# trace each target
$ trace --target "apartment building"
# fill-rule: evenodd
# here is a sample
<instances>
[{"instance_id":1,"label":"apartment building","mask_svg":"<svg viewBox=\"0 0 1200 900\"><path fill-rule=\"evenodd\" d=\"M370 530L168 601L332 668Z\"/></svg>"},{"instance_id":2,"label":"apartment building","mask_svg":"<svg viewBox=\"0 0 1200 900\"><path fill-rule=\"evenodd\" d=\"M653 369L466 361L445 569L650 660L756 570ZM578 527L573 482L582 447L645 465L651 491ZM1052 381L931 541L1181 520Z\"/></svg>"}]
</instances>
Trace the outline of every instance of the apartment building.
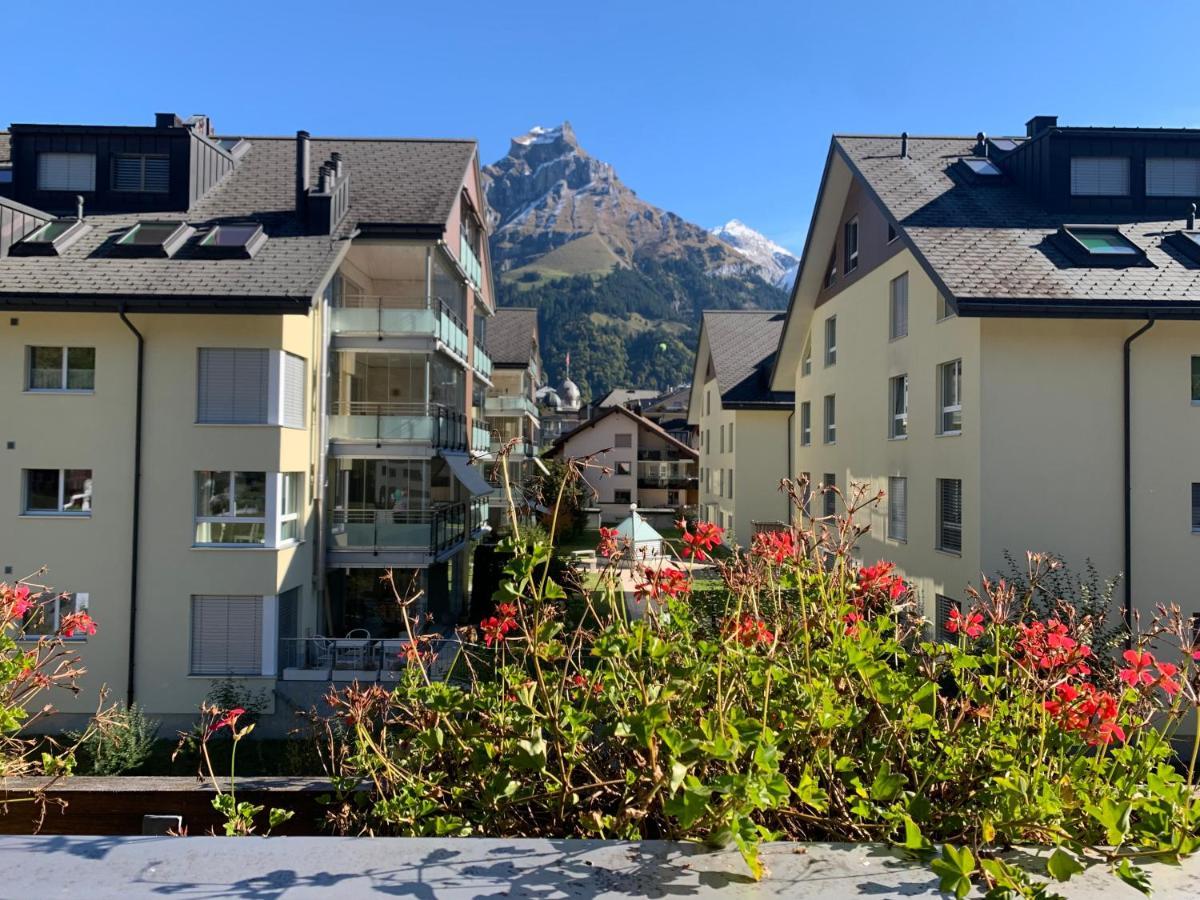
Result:
<instances>
[{"instance_id":1,"label":"apartment building","mask_svg":"<svg viewBox=\"0 0 1200 900\"><path fill-rule=\"evenodd\" d=\"M489 442L483 399L492 375L484 344L493 298L477 147L473 141L220 136L207 118L160 114L147 126L13 125L0 140L0 306L5 310L0 357L0 400L6 433L0 475L0 564L8 580L48 566L45 582L68 594L67 605L87 605L102 627L79 648L89 673L73 713L90 710L100 684L158 716L191 714L217 678L236 677L276 698L292 681L394 677L402 631L397 606L379 579L389 567L440 627L459 620L472 541L481 531L490 489L467 454Z\"/></svg>"},{"instance_id":2,"label":"apartment building","mask_svg":"<svg viewBox=\"0 0 1200 900\"><path fill-rule=\"evenodd\" d=\"M592 418L559 437L542 455L547 458L570 459L589 458L590 464L581 474L590 487L602 524L621 522L629 516L631 505L636 505L639 514L657 526L667 527L682 514L694 509L697 501L697 452L672 436L654 423L621 405L614 405L598 411Z\"/></svg>"},{"instance_id":3,"label":"apartment building","mask_svg":"<svg viewBox=\"0 0 1200 900\"><path fill-rule=\"evenodd\" d=\"M795 401L791 392L771 389L770 376L785 318L781 312L757 311L707 311L703 313L686 420L696 429L699 445L699 517L724 527L728 544L749 547L756 529L776 527L789 521L788 499L779 489L780 482L790 471L789 428Z\"/></svg>"},{"instance_id":4,"label":"apartment building","mask_svg":"<svg viewBox=\"0 0 1200 900\"><path fill-rule=\"evenodd\" d=\"M494 367L492 382L486 393L485 412L491 433L491 449L494 454L511 444L507 461L509 479L515 497L520 496L520 486L531 476L538 465L537 452L541 440L539 411L535 398L543 379L539 346L537 312L534 308L505 307L498 309L490 322L487 337L487 350ZM501 474L494 463L488 466L490 483L498 489L492 496L492 522L498 524L504 520L506 499L501 489Z\"/></svg>"},{"instance_id":5,"label":"apartment building","mask_svg":"<svg viewBox=\"0 0 1200 900\"><path fill-rule=\"evenodd\" d=\"M641 403L640 414L657 424L678 440L694 448L698 447L698 437L696 426L688 422L688 411L692 387L688 384L668 391L647 402Z\"/></svg>"},{"instance_id":6,"label":"apartment building","mask_svg":"<svg viewBox=\"0 0 1200 900\"><path fill-rule=\"evenodd\" d=\"M1200 185L1200 130L1059 126L1053 116L1037 116L1015 137L833 137L773 374L774 389L795 391L793 472L844 488L859 482L887 493L860 545L864 559L891 558L919 588L929 618L941 624L968 584L1006 569L1003 552L1050 551L1079 571L1089 559L1106 578L1125 573L1119 612L1139 612L1145 622L1157 603L1177 602L1189 614L1200 609L1188 563L1196 557L1200 530L1200 239L1194 216ZM840 511L827 496L813 515Z\"/></svg>"}]
</instances>

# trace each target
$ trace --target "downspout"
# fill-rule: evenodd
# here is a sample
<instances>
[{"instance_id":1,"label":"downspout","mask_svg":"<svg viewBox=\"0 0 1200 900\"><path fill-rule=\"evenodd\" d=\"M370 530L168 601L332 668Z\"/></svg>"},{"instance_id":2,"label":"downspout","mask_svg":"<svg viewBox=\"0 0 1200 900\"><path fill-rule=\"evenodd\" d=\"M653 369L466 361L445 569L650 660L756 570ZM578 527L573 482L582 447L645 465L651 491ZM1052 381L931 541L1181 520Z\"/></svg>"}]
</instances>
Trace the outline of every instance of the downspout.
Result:
<instances>
[{"instance_id":1,"label":"downspout","mask_svg":"<svg viewBox=\"0 0 1200 900\"><path fill-rule=\"evenodd\" d=\"M790 482L794 477L794 462L793 458L794 448L794 438L793 429L795 410L795 403L793 402L792 407L787 420L787 467L785 475ZM788 508L788 521L789 525L794 524L794 508L789 499Z\"/></svg>"},{"instance_id":2,"label":"downspout","mask_svg":"<svg viewBox=\"0 0 1200 900\"><path fill-rule=\"evenodd\" d=\"M134 446L134 472L132 498L132 509L131 562L126 706L131 707L135 701L136 640L137 636L140 526L141 463L143 423L144 337L126 316L124 304L119 311L120 319L136 338L137 344Z\"/></svg>"},{"instance_id":3,"label":"downspout","mask_svg":"<svg viewBox=\"0 0 1200 900\"><path fill-rule=\"evenodd\" d=\"M1132 342L1154 326L1155 320L1150 317L1144 325L1125 339L1123 346L1123 412L1124 524L1124 620L1127 631L1126 638L1126 648L1131 648L1133 639L1132 558L1132 486L1131 463L1131 346Z\"/></svg>"}]
</instances>

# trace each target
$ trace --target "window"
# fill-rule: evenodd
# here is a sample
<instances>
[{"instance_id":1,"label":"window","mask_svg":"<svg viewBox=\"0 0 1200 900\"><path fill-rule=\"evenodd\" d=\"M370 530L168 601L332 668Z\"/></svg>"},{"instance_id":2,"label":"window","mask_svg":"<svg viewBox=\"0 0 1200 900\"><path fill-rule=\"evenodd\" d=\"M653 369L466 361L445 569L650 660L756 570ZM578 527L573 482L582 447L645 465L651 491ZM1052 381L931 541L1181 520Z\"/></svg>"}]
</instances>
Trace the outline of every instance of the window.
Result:
<instances>
[{"instance_id":1,"label":"window","mask_svg":"<svg viewBox=\"0 0 1200 900\"><path fill-rule=\"evenodd\" d=\"M280 542L300 540L300 531L299 511L302 501L302 483L303 473L297 472L281 474L279 537Z\"/></svg>"},{"instance_id":2,"label":"window","mask_svg":"<svg viewBox=\"0 0 1200 900\"><path fill-rule=\"evenodd\" d=\"M891 340L906 336L908 332L908 274L904 273L890 282L889 291L889 336Z\"/></svg>"},{"instance_id":3,"label":"window","mask_svg":"<svg viewBox=\"0 0 1200 900\"><path fill-rule=\"evenodd\" d=\"M719 428L719 441L720 453L726 453L725 440L725 426L722 424Z\"/></svg>"},{"instance_id":4,"label":"window","mask_svg":"<svg viewBox=\"0 0 1200 900\"><path fill-rule=\"evenodd\" d=\"M958 479L937 479L937 549L957 554L962 551L962 482Z\"/></svg>"},{"instance_id":5,"label":"window","mask_svg":"<svg viewBox=\"0 0 1200 900\"><path fill-rule=\"evenodd\" d=\"M890 221L887 225L887 243L890 244L894 242L898 239L898 233L895 226Z\"/></svg>"},{"instance_id":6,"label":"window","mask_svg":"<svg viewBox=\"0 0 1200 900\"><path fill-rule=\"evenodd\" d=\"M197 422L203 424L261 424L303 428L305 424L306 361L300 357L280 351L233 348L201 348L199 352Z\"/></svg>"},{"instance_id":7,"label":"window","mask_svg":"<svg viewBox=\"0 0 1200 900\"><path fill-rule=\"evenodd\" d=\"M812 370L812 338L810 333L806 338L802 352L801 367L801 377L810 375Z\"/></svg>"},{"instance_id":8,"label":"window","mask_svg":"<svg viewBox=\"0 0 1200 900\"><path fill-rule=\"evenodd\" d=\"M109 250L110 254L118 257L137 258L147 257L158 258L169 258L183 245L194 232L192 227L181 221L144 221L136 224L125 231L116 241Z\"/></svg>"},{"instance_id":9,"label":"window","mask_svg":"<svg viewBox=\"0 0 1200 900\"><path fill-rule=\"evenodd\" d=\"M95 365L95 349L90 347L30 346L27 350L27 389L31 391L92 391L94 387Z\"/></svg>"},{"instance_id":10,"label":"window","mask_svg":"<svg viewBox=\"0 0 1200 900\"><path fill-rule=\"evenodd\" d=\"M112 190L123 192L142 192L165 193L169 190L169 158L164 155L132 154L115 154L112 158Z\"/></svg>"},{"instance_id":11,"label":"window","mask_svg":"<svg viewBox=\"0 0 1200 900\"><path fill-rule=\"evenodd\" d=\"M955 315L954 311L942 293L938 292L937 296L936 317L939 322Z\"/></svg>"},{"instance_id":12,"label":"window","mask_svg":"<svg viewBox=\"0 0 1200 900\"><path fill-rule=\"evenodd\" d=\"M706 408L705 415L711 415L711 405L712 393L711 389L706 392L705 400Z\"/></svg>"},{"instance_id":13,"label":"window","mask_svg":"<svg viewBox=\"0 0 1200 900\"><path fill-rule=\"evenodd\" d=\"M956 638L947 628L952 612L959 609L958 601L939 594L935 596L935 616L936 640L943 642L953 642Z\"/></svg>"},{"instance_id":14,"label":"window","mask_svg":"<svg viewBox=\"0 0 1200 900\"><path fill-rule=\"evenodd\" d=\"M631 462L627 461L618 461L616 464L615 475L626 476L630 475L632 471Z\"/></svg>"},{"instance_id":15,"label":"window","mask_svg":"<svg viewBox=\"0 0 1200 900\"><path fill-rule=\"evenodd\" d=\"M939 368L939 390L941 414L939 424L939 433L945 435L960 434L962 429L961 383L962 379L962 359L942 364Z\"/></svg>"},{"instance_id":16,"label":"window","mask_svg":"<svg viewBox=\"0 0 1200 900\"><path fill-rule=\"evenodd\" d=\"M800 442L801 446L807 446L811 445L811 405L809 401L803 401L800 406Z\"/></svg>"},{"instance_id":17,"label":"window","mask_svg":"<svg viewBox=\"0 0 1200 900\"><path fill-rule=\"evenodd\" d=\"M1200 194L1200 159L1178 158L1147 158L1146 163L1146 196L1160 196L1197 198Z\"/></svg>"},{"instance_id":18,"label":"window","mask_svg":"<svg viewBox=\"0 0 1200 900\"><path fill-rule=\"evenodd\" d=\"M717 495L721 497L725 497L725 481L724 479L725 469L718 469L718 484Z\"/></svg>"},{"instance_id":19,"label":"window","mask_svg":"<svg viewBox=\"0 0 1200 900\"><path fill-rule=\"evenodd\" d=\"M73 469L26 469L24 473L25 493L24 512L28 515L53 515L90 516L93 506L93 483L91 470Z\"/></svg>"},{"instance_id":20,"label":"window","mask_svg":"<svg viewBox=\"0 0 1200 900\"><path fill-rule=\"evenodd\" d=\"M858 221L856 216L844 224L844 270L847 274L857 269L859 252L858 241Z\"/></svg>"},{"instance_id":21,"label":"window","mask_svg":"<svg viewBox=\"0 0 1200 900\"><path fill-rule=\"evenodd\" d=\"M732 453L734 452L734 423L730 421L729 426L729 452Z\"/></svg>"},{"instance_id":22,"label":"window","mask_svg":"<svg viewBox=\"0 0 1200 900\"><path fill-rule=\"evenodd\" d=\"M825 473L823 480L823 485L825 489L823 495L823 515L827 517L836 515L836 477L834 473Z\"/></svg>"},{"instance_id":23,"label":"window","mask_svg":"<svg viewBox=\"0 0 1200 900\"><path fill-rule=\"evenodd\" d=\"M60 593L38 603L25 614L21 630L23 635L33 638L56 633L67 615L87 610L89 603L89 594L84 592L66 592ZM86 634L77 631L72 640L86 640Z\"/></svg>"},{"instance_id":24,"label":"window","mask_svg":"<svg viewBox=\"0 0 1200 900\"><path fill-rule=\"evenodd\" d=\"M1191 397L1193 405L1200 405L1200 356L1191 356Z\"/></svg>"},{"instance_id":25,"label":"window","mask_svg":"<svg viewBox=\"0 0 1200 900\"><path fill-rule=\"evenodd\" d=\"M1126 196L1129 192L1129 159L1122 157L1072 157L1071 162L1071 194L1077 196Z\"/></svg>"},{"instance_id":26,"label":"window","mask_svg":"<svg viewBox=\"0 0 1200 900\"><path fill-rule=\"evenodd\" d=\"M801 510L803 516L811 518L811 502L812 490L811 473L804 471L801 475L802 488L801 495Z\"/></svg>"},{"instance_id":27,"label":"window","mask_svg":"<svg viewBox=\"0 0 1200 900\"><path fill-rule=\"evenodd\" d=\"M838 270L836 247L831 254L824 282L824 288L828 289L836 282Z\"/></svg>"},{"instance_id":28,"label":"window","mask_svg":"<svg viewBox=\"0 0 1200 900\"><path fill-rule=\"evenodd\" d=\"M197 248L203 256L215 258L252 258L267 240L261 224L253 223L219 225L211 228L197 244Z\"/></svg>"},{"instance_id":29,"label":"window","mask_svg":"<svg viewBox=\"0 0 1200 900\"><path fill-rule=\"evenodd\" d=\"M1141 262L1144 257L1143 251L1114 226L1096 226L1062 225L1057 235L1059 244L1076 263L1083 265L1125 265Z\"/></svg>"},{"instance_id":30,"label":"window","mask_svg":"<svg viewBox=\"0 0 1200 900\"><path fill-rule=\"evenodd\" d=\"M196 474L195 544L267 545L268 475L263 472L201 471Z\"/></svg>"},{"instance_id":31,"label":"window","mask_svg":"<svg viewBox=\"0 0 1200 900\"><path fill-rule=\"evenodd\" d=\"M888 477L888 506L887 537L892 540L900 542L906 542L908 538L907 531L907 477Z\"/></svg>"},{"instance_id":32,"label":"window","mask_svg":"<svg viewBox=\"0 0 1200 900\"><path fill-rule=\"evenodd\" d=\"M1200 483L1192 483L1191 489L1192 503L1192 513L1191 517L1192 527L1191 529L1193 533L1200 533Z\"/></svg>"},{"instance_id":33,"label":"window","mask_svg":"<svg viewBox=\"0 0 1200 900\"><path fill-rule=\"evenodd\" d=\"M837 361L837 327L836 316L830 316L825 322L825 366L827 367L835 365Z\"/></svg>"},{"instance_id":34,"label":"window","mask_svg":"<svg viewBox=\"0 0 1200 900\"><path fill-rule=\"evenodd\" d=\"M51 152L38 154L38 189L44 191L95 191L95 178L96 158L94 154L86 153L66 153Z\"/></svg>"},{"instance_id":35,"label":"window","mask_svg":"<svg viewBox=\"0 0 1200 900\"><path fill-rule=\"evenodd\" d=\"M836 443L836 408L835 395L831 394L824 397L824 443L828 444L832 444Z\"/></svg>"},{"instance_id":36,"label":"window","mask_svg":"<svg viewBox=\"0 0 1200 900\"><path fill-rule=\"evenodd\" d=\"M727 472L728 498L732 500L734 496L734 471L731 467Z\"/></svg>"},{"instance_id":37,"label":"window","mask_svg":"<svg viewBox=\"0 0 1200 900\"><path fill-rule=\"evenodd\" d=\"M632 502L631 491L627 489L622 490L614 490L614 503L627 505Z\"/></svg>"},{"instance_id":38,"label":"window","mask_svg":"<svg viewBox=\"0 0 1200 900\"><path fill-rule=\"evenodd\" d=\"M712 454L711 431L710 429L705 429L705 430L704 446L708 454Z\"/></svg>"},{"instance_id":39,"label":"window","mask_svg":"<svg viewBox=\"0 0 1200 900\"><path fill-rule=\"evenodd\" d=\"M59 218L47 222L29 234L22 238L9 249L9 254L13 256L58 256L92 228L87 222L76 218Z\"/></svg>"},{"instance_id":40,"label":"window","mask_svg":"<svg viewBox=\"0 0 1200 900\"><path fill-rule=\"evenodd\" d=\"M615 436L615 442L614 446L618 448L630 448L632 445L632 433L617 433Z\"/></svg>"},{"instance_id":41,"label":"window","mask_svg":"<svg viewBox=\"0 0 1200 900\"><path fill-rule=\"evenodd\" d=\"M262 626L263 598L259 596L220 596L203 595L191 597L190 673L194 675L262 675Z\"/></svg>"},{"instance_id":42,"label":"window","mask_svg":"<svg viewBox=\"0 0 1200 900\"><path fill-rule=\"evenodd\" d=\"M889 428L889 437L893 439L903 438L907 436L908 403L908 383L906 374L901 374L890 379L889 384L890 405Z\"/></svg>"},{"instance_id":43,"label":"window","mask_svg":"<svg viewBox=\"0 0 1200 900\"><path fill-rule=\"evenodd\" d=\"M995 163L988 159L977 157L966 157L961 159L961 162L972 175L979 178L995 178L1002 175L1002 171Z\"/></svg>"}]
</instances>

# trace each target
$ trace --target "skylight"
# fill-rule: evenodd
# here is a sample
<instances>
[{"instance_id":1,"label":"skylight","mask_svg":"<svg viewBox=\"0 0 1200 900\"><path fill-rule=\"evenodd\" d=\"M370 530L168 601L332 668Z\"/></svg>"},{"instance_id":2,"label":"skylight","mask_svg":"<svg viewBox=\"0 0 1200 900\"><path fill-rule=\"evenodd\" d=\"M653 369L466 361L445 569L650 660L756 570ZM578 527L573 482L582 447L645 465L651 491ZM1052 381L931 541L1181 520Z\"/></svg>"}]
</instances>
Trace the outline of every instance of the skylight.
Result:
<instances>
[{"instance_id":1,"label":"skylight","mask_svg":"<svg viewBox=\"0 0 1200 900\"><path fill-rule=\"evenodd\" d=\"M1015 149L1018 145L1016 141L1006 138L1001 138L997 139L991 139L990 143L995 148L1004 152L1009 152Z\"/></svg>"},{"instance_id":2,"label":"skylight","mask_svg":"<svg viewBox=\"0 0 1200 900\"><path fill-rule=\"evenodd\" d=\"M1059 230L1060 244L1077 263L1084 265L1129 265L1145 262L1145 256L1142 250L1114 226L1063 225Z\"/></svg>"},{"instance_id":3,"label":"skylight","mask_svg":"<svg viewBox=\"0 0 1200 900\"><path fill-rule=\"evenodd\" d=\"M1181 252L1194 262L1200 263L1200 231L1179 230L1168 236L1167 241L1172 247Z\"/></svg>"},{"instance_id":4,"label":"skylight","mask_svg":"<svg viewBox=\"0 0 1200 900\"><path fill-rule=\"evenodd\" d=\"M73 243L91 227L77 218L63 218L49 221L38 228L10 248L10 256L47 256L58 255Z\"/></svg>"},{"instance_id":5,"label":"skylight","mask_svg":"<svg viewBox=\"0 0 1200 900\"><path fill-rule=\"evenodd\" d=\"M137 223L122 234L112 248L114 255L130 257L171 257L186 240L194 230L182 222L166 221L147 221Z\"/></svg>"},{"instance_id":6,"label":"skylight","mask_svg":"<svg viewBox=\"0 0 1200 900\"><path fill-rule=\"evenodd\" d=\"M251 258L268 239L259 223L234 223L214 226L199 241L198 248L204 256L221 258Z\"/></svg>"},{"instance_id":7,"label":"skylight","mask_svg":"<svg viewBox=\"0 0 1200 900\"><path fill-rule=\"evenodd\" d=\"M990 160L985 158L963 158L962 162L977 176L990 177L999 176L1003 174L1001 169Z\"/></svg>"}]
</instances>

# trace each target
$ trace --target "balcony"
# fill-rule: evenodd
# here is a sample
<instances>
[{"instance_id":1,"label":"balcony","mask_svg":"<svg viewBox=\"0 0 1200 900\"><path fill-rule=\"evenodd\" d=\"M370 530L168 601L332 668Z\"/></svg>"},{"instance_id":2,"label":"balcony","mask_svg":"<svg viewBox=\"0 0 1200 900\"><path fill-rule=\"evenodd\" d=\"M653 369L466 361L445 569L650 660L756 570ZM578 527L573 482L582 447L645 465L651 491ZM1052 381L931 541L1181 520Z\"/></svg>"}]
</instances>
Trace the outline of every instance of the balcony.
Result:
<instances>
[{"instance_id":1,"label":"balcony","mask_svg":"<svg viewBox=\"0 0 1200 900\"><path fill-rule=\"evenodd\" d=\"M692 462L658 461L660 462L639 462L637 466L637 484L640 489L683 489L697 487L698 481Z\"/></svg>"},{"instance_id":2,"label":"balcony","mask_svg":"<svg viewBox=\"0 0 1200 900\"><path fill-rule=\"evenodd\" d=\"M512 459L530 458L535 455L533 444L526 439L523 438L518 440L511 448L509 458ZM491 440L490 449L493 454L499 453L512 438L501 438Z\"/></svg>"},{"instance_id":3,"label":"balcony","mask_svg":"<svg viewBox=\"0 0 1200 900\"><path fill-rule=\"evenodd\" d=\"M475 453L487 453L491 448L491 433L487 424L475 420L472 425L471 445L470 450Z\"/></svg>"},{"instance_id":4,"label":"balcony","mask_svg":"<svg viewBox=\"0 0 1200 900\"><path fill-rule=\"evenodd\" d=\"M334 335L365 335L378 336L381 341L384 336L419 336L436 338L452 353L465 362L468 358L468 345L466 328L462 320L444 299L396 295L358 295L342 297L340 305L332 309L331 326Z\"/></svg>"},{"instance_id":5,"label":"balcony","mask_svg":"<svg viewBox=\"0 0 1200 900\"><path fill-rule=\"evenodd\" d=\"M460 236L459 258L458 260L469 280L477 291L482 289L482 266L476 254L465 236Z\"/></svg>"},{"instance_id":6,"label":"balcony","mask_svg":"<svg viewBox=\"0 0 1200 900\"><path fill-rule=\"evenodd\" d=\"M457 638L427 637L417 644L415 653L410 652L414 644L406 637L380 638L369 637L339 638L317 636L305 638L280 638L278 642L278 660L280 676L284 681L300 681L391 682L399 680L408 667L418 665L425 667L431 678L443 677L453 661L459 645Z\"/></svg>"},{"instance_id":7,"label":"balcony","mask_svg":"<svg viewBox=\"0 0 1200 900\"><path fill-rule=\"evenodd\" d=\"M525 395L498 395L496 396L488 396L485 401L485 410L488 415L501 416L528 415L537 419L538 413L536 405Z\"/></svg>"},{"instance_id":8,"label":"balcony","mask_svg":"<svg viewBox=\"0 0 1200 900\"><path fill-rule=\"evenodd\" d=\"M425 565L448 557L466 539L468 526L476 531L476 503L451 504L431 509L407 510L364 508L336 508L330 512L329 537L330 564L338 566L346 562L382 564L378 557L387 557L396 565Z\"/></svg>"},{"instance_id":9,"label":"balcony","mask_svg":"<svg viewBox=\"0 0 1200 900\"><path fill-rule=\"evenodd\" d=\"M466 419L463 413L435 403L403 403L333 400L327 421L329 437L334 441L359 442L374 442L378 447L387 442L410 442L426 444L436 448L462 450L466 448Z\"/></svg>"},{"instance_id":10,"label":"balcony","mask_svg":"<svg viewBox=\"0 0 1200 900\"><path fill-rule=\"evenodd\" d=\"M490 382L493 370L493 362L480 345L476 344L473 349L473 362L475 370L486 380Z\"/></svg>"}]
</instances>

